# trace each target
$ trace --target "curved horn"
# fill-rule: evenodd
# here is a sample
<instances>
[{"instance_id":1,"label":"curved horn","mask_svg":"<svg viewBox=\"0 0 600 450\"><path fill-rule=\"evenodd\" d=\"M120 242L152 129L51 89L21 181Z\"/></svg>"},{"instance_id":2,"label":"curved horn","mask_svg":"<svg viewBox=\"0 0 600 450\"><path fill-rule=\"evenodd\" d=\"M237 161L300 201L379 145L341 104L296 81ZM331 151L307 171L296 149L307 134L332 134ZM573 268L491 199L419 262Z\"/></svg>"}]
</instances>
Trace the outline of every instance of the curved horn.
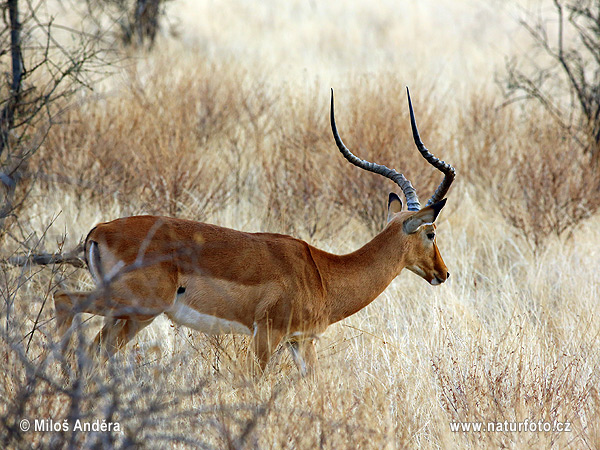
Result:
<instances>
[{"instance_id":1,"label":"curved horn","mask_svg":"<svg viewBox=\"0 0 600 450\"><path fill-rule=\"evenodd\" d=\"M440 160L431 153L424 145L420 138L415 119L410 94L407 86L407 91L410 115L412 132L415 144L422 155L427 161L437 169L444 173L444 178L432 196L428 201L426 207L443 199L455 178L455 169L450 165Z\"/></svg>"},{"instance_id":2,"label":"curved horn","mask_svg":"<svg viewBox=\"0 0 600 450\"><path fill-rule=\"evenodd\" d=\"M349 150L343 143L338 133L335 121L334 112L334 102L333 89L331 89L331 107L330 118L333 135L338 148L344 157L351 163L362 169L381 175L395 182L401 189L406 199L408 211L416 211L420 210L420 204L415 189L407 179L400 173L383 165L372 163L361 159L352 154Z\"/></svg>"}]
</instances>

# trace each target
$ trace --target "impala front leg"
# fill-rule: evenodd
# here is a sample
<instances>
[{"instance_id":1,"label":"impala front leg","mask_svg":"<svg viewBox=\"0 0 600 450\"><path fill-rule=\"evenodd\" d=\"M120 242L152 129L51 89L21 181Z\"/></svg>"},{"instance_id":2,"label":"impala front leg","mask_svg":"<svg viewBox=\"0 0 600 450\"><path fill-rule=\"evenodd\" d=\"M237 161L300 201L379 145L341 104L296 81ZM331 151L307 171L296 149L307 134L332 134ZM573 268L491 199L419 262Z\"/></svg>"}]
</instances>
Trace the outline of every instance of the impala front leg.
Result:
<instances>
[{"instance_id":1,"label":"impala front leg","mask_svg":"<svg viewBox=\"0 0 600 450\"><path fill-rule=\"evenodd\" d=\"M257 374L256 364L252 364L252 372L254 376L258 376L262 375L273 353L281 341L283 333L270 327L267 321L259 323L255 323L255 327L253 341L253 350L257 360L259 370Z\"/></svg>"},{"instance_id":2,"label":"impala front leg","mask_svg":"<svg viewBox=\"0 0 600 450\"><path fill-rule=\"evenodd\" d=\"M90 347L90 351L100 354L103 360L122 349L130 340L134 338L136 334L152 322L154 318L148 320L142 321L127 319L117 319L106 317L104 325L102 329L97 335Z\"/></svg>"},{"instance_id":3,"label":"impala front leg","mask_svg":"<svg viewBox=\"0 0 600 450\"><path fill-rule=\"evenodd\" d=\"M315 371L318 363L317 358L315 342L316 338L307 338L300 340L292 339L287 344L295 364L303 377L315 378Z\"/></svg>"}]
</instances>

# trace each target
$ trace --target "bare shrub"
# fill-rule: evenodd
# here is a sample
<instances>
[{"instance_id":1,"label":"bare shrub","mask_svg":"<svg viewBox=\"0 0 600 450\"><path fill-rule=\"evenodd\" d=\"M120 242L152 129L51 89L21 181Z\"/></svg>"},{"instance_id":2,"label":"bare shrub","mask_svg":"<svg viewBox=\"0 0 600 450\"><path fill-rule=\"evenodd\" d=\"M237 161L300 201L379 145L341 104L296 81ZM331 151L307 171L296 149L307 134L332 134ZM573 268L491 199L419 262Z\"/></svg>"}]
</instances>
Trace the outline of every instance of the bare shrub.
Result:
<instances>
[{"instance_id":1,"label":"bare shrub","mask_svg":"<svg viewBox=\"0 0 600 450\"><path fill-rule=\"evenodd\" d=\"M501 108L493 101L481 96L474 95L469 108L461 117L462 155L462 165L467 168L464 175L483 190L489 192L498 206L498 210L536 251L542 248L550 235L561 236L570 234L578 223L594 214L600 207L600 183L590 162L591 154L583 152L573 137L558 126L550 115L543 110L531 108L526 111L519 111L512 108Z\"/></svg>"},{"instance_id":2,"label":"bare shrub","mask_svg":"<svg viewBox=\"0 0 600 450\"><path fill-rule=\"evenodd\" d=\"M279 105L279 114L284 118L278 122L273 147L262 159L266 190L266 203L270 206L265 212L264 222L270 227L283 230L294 235L312 238L321 233L332 217L332 205L338 202L330 184L331 177L338 168L337 151L331 137L325 103L318 88L314 88L291 96L289 100Z\"/></svg>"},{"instance_id":3,"label":"bare shrub","mask_svg":"<svg viewBox=\"0 0 600 450\"><path fill-rule=\"evenodd\" d=\"M600 29L600 2L596 0L554 0L552 9L540 8L537 14L529 12L520 21L521 26L527 31L534 41L530 54L541 53L543 57L511 58L506 64L505 74L501 76L501 83L510 102L528 99L533 100L543 107L552 118L556 126L560 126L565 134L570 136L575 150L581 151L589 156L589 162L596 170L600 170Z\"/></svg>"},{"instance_id":4,"label":"bare shrub","mask_svg":"<svg viewBox=\"0 0 600 450\"><path fill-rule=\"evenodd\" d=\"M105 74L112 59L106 59L109 52L97 38L55 24L53 19L42 16L38 3L27 1L11 0L0 4L0 11L6 19L0 26L0 71L9 74L0 86L0 241L4 236L5 220L10 219L14 223L37 175L35 168L29 161L43 143L51 126L55 124L66 104L66 99L97 78L98 74ZM66 32L70 39L62 39L58 36Z\"/></svg>"},{"instance_id":5,"label":"bare shrub","mask_svg":"<svg viewBox=\"0 0 600 450\"><path fill-rule=\"evenodd\" d=\"M45 172L48 186L57 183L73 190L79 198L97 200L114 196L125 201L134 197L137 201L131 206L130 213L141 212L177 215L185 203L197 202L199 192L203 193L197 212L220 207L229 194L222 184L233 175L226 169L228 154L222 151L223 139L238 131L233 128L240 122L242 113L235 92L228 89L235 81L228 81L218 67L193 70L184 77L163 77L156 73L143 83L132 72L130 90L120 97L99 100L99 104L84 104L70 111L62 127L51 132L39 161Z\"/></svg>"}]
</instances>

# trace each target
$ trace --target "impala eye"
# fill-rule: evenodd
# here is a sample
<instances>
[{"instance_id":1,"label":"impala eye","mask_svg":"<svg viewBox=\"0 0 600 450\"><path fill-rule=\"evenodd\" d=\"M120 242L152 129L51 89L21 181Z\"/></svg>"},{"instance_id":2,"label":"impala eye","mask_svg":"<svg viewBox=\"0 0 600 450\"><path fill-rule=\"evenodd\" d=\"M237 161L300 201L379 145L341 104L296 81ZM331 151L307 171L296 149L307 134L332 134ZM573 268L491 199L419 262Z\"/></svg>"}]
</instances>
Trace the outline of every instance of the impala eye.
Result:
<instances>
[{"instance_id":1,"label":"impala eye","mask_svg":"<svg viewBox=\"0 0 600 450\"><path fill-rule=\"evenodd\" d=\"M426 234L428 239L433 241L435 238L435 233L431 232Z\"/></svg>"}]
</instances>

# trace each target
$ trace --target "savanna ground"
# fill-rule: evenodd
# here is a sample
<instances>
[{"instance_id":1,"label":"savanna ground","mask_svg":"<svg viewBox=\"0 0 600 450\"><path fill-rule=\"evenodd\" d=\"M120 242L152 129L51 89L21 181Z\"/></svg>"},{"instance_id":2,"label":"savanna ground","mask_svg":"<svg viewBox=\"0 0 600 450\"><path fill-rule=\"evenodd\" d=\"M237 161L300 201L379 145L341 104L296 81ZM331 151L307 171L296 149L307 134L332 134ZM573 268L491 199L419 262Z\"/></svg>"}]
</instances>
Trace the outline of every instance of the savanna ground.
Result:
<instances>
[{"instance_id":1,"label":"savanna ground","mask_svg":"<svg viewBox=\"0 0 600 450\"><path fill-rule=\"evenodd\" d=\"M157 320L112 361L65 384L58 363L44 357L44 349L55 349L52 294L58 288L90 290L94 287L88 271L67 266L1 267L2 333L1 430L7 447L68 447L331 448L600 448L599 346L600 320L600 217L587 207L598 200L598 186L590 188L588 163L544 109L529 101L501 107L505 99L494 81L503 70L505 55L529 55L531 42L515 20L521 10L515 3L460 1L247 2L236 0L205 2L175 0L168 5L166 30L151 50L141 51L115 68L94 90L81 93L63 114L30 164L39 170L22 211L2 243L2 258L30 249L49 252L73 249L96 223L132 214L162 214L214 223L243 230L287 233L333 253L347 253L363 245L384 226L387 195L394 184L350 166L336 149L328 123L329 87L335 87L337 123L345 143L359 156L399 169L411 180L425 201L442 177L422 160L412 142L404 87L409 84L423 141L433 153L457 167L457 177L438 222L438 244L452 277L443 285L434 288L412 273L404 271L377 300L356 315L330 327L318 343L318 380L301 379L288 354L280 349L259 381L248 379L240 367L249 343L245 337L212 337ZM120 422L122 433L19 432L21 418ZM570 422L570 432L452 432L450 422L524 422ZM99 318L82 317L82 342L98 330Z\"/></svg>"}]
</instances>

